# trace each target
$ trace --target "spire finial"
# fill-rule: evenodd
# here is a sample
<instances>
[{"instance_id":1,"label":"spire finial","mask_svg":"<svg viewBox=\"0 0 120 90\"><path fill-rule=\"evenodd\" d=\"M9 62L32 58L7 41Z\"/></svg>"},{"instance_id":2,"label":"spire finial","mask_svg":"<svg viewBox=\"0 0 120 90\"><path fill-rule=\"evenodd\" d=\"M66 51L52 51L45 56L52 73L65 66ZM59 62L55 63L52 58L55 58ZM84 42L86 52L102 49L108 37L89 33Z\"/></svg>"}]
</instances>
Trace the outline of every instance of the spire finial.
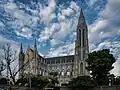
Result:
<instances>
[{"instance_id":1,"label":"spire finial","mask_svg":"<svg viewBox=\"0 0 120 90\"><path fill-rule=\"evenodd\" d=\"M82 8L81 7L80 15L83 15L84 17L83 12Z\"/></svg>"},{"instance_id":2,"label":"spire finial","mask_svg":"<svg viewBox=\"0 0 120 90\"><path fill-rule=\"evenodd\" d=\"M84 19L84 14L82 9L81 7L80 15L79 19L82 20L80 19Z\"/></svg>"},{"instance_id":3,"label":"spire finial","mask_svg":"<svg viewBox=\"0 0 120 90\"><path fill-rule=\"evenodd\" d=\"M22 46L22 42L21 45L20 49L23 50Z\"/></svg>"},{"instance_id":4,"label":"spire finial","mask_svg":"<svg viewBox=\"0 0 120 90\"><path fill-rule=\"evenodd\" d=\"M82 9L81 7L80 14L78 22L78 26L80 26L86 24L84 14Z\"/></svg>"}]
</instances>

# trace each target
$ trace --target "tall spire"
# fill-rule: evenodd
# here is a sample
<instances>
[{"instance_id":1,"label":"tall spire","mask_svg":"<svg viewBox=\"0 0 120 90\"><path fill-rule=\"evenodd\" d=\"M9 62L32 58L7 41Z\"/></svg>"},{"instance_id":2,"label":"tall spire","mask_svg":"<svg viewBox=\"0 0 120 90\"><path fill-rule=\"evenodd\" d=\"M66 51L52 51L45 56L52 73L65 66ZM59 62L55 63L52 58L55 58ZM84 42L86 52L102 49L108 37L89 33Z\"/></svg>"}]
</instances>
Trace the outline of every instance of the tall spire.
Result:
<instances>
[{"instance_id":1,"label":"tall spire","mask_svg":"<svg viewBox=\"0 0 120 90\"><path fill-rule=\"evenodd\" d=\"M83 11L81 7L80 16L80 17L84 17Z\"/></svg>"},{"instance_id":2,"label":"tall spire","mask_svg":"<svg viewBox=\"0 0 120 90\"><path fill-rule=\"evenodd\" d=\"M79 18L77 28L77 32L75 46L76 47L75 50L75 65L76 71L75 72L76 74L81 76L86 75L88 75L89 74L87 70L85 68L87 64L85 60L87 59L88 51L88 31L87 26L83 12L83 10L81 9Z\"/></svg>"},{"instance_id":3,"label":"tall spire","mask_svg":"<svg viewBox=\"0 0 120 90\"><path fill-rule=\"evenodd\" d=\"M21 43L19 56L19 68L23 67L24 61L24 54L22 46L22 43ZM24 70L22 68L19 72L19 78L22 78L24 75Z\"/></svg>"},{"instance_id":4,"label":"tall spire","mask_svg":"<svg viewBox=\"0 0 120 90\"><path fill-rule=\"evenodd\" d=\"M78 23L78 25L86 24L84 14L82 8L81 9L79 18Z\"/></svg>"}]
</instances>

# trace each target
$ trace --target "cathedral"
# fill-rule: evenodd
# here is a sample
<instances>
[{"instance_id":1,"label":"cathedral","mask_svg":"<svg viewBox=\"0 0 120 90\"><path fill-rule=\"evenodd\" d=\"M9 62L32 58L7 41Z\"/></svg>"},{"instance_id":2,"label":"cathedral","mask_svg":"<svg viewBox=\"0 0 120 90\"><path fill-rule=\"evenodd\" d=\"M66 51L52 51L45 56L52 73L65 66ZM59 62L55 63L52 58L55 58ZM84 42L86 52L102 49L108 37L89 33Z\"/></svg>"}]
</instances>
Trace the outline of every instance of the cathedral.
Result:
<instances>
[{"instance_id":1,"label":"cathedral","mask_svg":"<svg viewBox=\"0 0 120 90\"><path fill-rule=\"evenodd\" d=\"M76 36L75 47L75 51L74 55L62 56L55 57L45 58L39 55L37 50L36 39L34 45L34 49L31 49L29 45L28 47L25 54L24 54L22 46L22 43L21 46L19 56L19 67L20 69L23 65L24 66L23 69L21 69L19 73L19 77L23 77L24 75L29 73L29 72L33 74L40 74L44 76L48 76L50 72L58 72L58 77L59 85L63 84L68 83L71 79L72 78L79 76L83 76L87 75L88 77L89 73L86 69L87 64L85 60L87 59L89 51L88 40L88 31L87 24L86 24L84 15L82 10L81 8L80 15L78 21L77 29L76 31L77 35Z\"/></svg>"}]
</instances>

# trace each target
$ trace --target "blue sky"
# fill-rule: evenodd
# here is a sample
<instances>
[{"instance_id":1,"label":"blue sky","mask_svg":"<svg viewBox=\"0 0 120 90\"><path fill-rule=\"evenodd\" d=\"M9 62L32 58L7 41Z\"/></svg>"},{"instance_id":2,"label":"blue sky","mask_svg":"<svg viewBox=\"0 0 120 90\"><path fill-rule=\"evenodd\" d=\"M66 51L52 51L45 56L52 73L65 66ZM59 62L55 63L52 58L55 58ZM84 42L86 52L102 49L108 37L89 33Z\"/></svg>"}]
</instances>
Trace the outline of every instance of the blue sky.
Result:
<instances>
[{"instance_id":1,"label":"blue sky","mask_svg":"<svg viewBox=\"0 0 120 90\"><path fill-rule=\"evenodd\" d=\"M114 64L115 68L113 71L114 73L118 74L120 69L119 65L120 63L120 54L119 56L120 50L120 0L0 0L0 44L3 45L7 43L10 43L13 47L15 49L19 51L20 44L22 41L25 51L28 45L29 44L33 49L34 39L38 40L37 41L37 44L38 50L40 54L45 56L46 57L54 56L58 56L74 54L74 44L76 33L76 28L80 12L80 8L82 8L83 9L87 24L88 24L89 34L89 45L90 51L99 50L105 48L109 48L116 58L117 62Z\"/></svg>"}]
</instances>

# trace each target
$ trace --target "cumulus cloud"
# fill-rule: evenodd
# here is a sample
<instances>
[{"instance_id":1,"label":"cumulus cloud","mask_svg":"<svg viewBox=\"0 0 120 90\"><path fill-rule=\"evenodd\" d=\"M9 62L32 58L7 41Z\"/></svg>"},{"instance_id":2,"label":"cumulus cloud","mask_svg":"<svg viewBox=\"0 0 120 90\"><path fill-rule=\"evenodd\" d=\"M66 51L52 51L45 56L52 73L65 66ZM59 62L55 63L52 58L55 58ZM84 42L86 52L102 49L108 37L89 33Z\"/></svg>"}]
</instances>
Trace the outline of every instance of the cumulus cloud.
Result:
<instances>
[{"instance_id":1,"label":"cumulus cloud","mask_svg":"<svg viewBox=\"0 0 120 90\"><path fill-rule=\"evenodd\" d=\"M0 7L4 9L5 13L4 12L3 17L7 18L8 22L7 20L6 25L13 29L17 35L25 37L23 36L25 36L25 32L29 31L28 30L29 29L24 29L24 27L29 26L31 28L36 27L39 20L39 17L30 15L24 11L24 10L19 7L20 6L13 2L8 2L6 3L1 5ZM29 35L27 37L32 37L30 35L33 35L31 34L26 33L26 35ZM26 30L27 31L24 31L22 30ZM19 32L20 31L22 31L24 32L20 32ZM20 33L18 35L18 32Z\"/></svg>"},{"instance_id":2,"label":"cumulus cloud","mask_svg":"<svg viewBox=\"0 0 120 90\"><path fill-rule=\"evenodd\" d=\"M15 51L17 51L17 55L19 51L19 44L16 42L12 40L8 40L8 39L2 36L0 36L0 54L1 52L0 56L3 55L3 46L7 44L10 44L12 49Z\"/></svg>"},{"instance_id":3,"label":"cumulus cloud","mask_svg":"<svg viewBox=\"0 0 120 90\"><path fill-rule=\"evenodd\" d=\"M55 0L49 0L48 6L44 6L40 8L39 16L41 17L40 20L41 18L41 23L43 23L47 25L56 17L55 13L53 13L56 7L55 8L56 4Z\"/></svg>"},{"instance_id":4,"label":"cumulus cloud","mask_svg":"<svg viewBox=\"0 0 120 90\"><path fill-rule=\"evenodd\" d=\"M56 47L56 45L60 45L58 46L65 44L63 43L65 39L65 38L69 36L74 31L76 31L77 24L78 20L79 12L77 12L80 8L78 6L75 2L72 1L68 7L67 8L63 7L60 6L59 11L56 18L58 21L57 23L50 24L48 28L44 28L44 31L43 29L39 36L39 41L42 42L50 41L52 47ZM71 17L72 18L67 18L67 17Z\"/></svg>"},{"instance_id":5,"label":"cumulus cloud","mask_svg":"<svg viewBox=\"0 0 120 90\"><path fill-rule=\"evenodd\" d=\"M99 0L89 0L88 5L92 6Z\"/></svg>"},{"instance_id":6,"label":"cumulus cloud","mask_svg":"<svg viewBox=\"0 0 120 90\"><path fill-rule=\"evenodd\" d=\"M57 32L58 32L61 27L60 27L59 23L56 23L52 24L48 27L44 28L44 31L43 29L40 35L39 36L38 42L39 41L40 42L44 42L42 41L46 42L46 41L51 39L52 37L53 39L53 35Z\"/></svg>"},{"instance_id":7,"label":"cumulus cloud","mask_svg":"<svg viewBox=\"0 0 120 90\"><path fill-rule=\"evenodd\" d=\"M32 36L32 30L31 29L27 27L24 27L19 30L16 30L16 34L19 36L22 36L28 39L30 39Z\"/></svg>"},{"instance_id":8,"label":"cumulus cloud","mask_svg":"<svg viewBox=\"0 0 120 90\"><path fill-rule=\"evenodd\" d=\"M111 70L111 74L112 73L117 76L120 76L120 58L113 64L114 68L115 69Z\"/></svg>"},{"instance_id":9,"label":"cumulus cloud","mask_svg":"<svg viewBox=\"0 0 120 90\"><path fill-rule=\"evenodd\" d=\"M50 57L53 56L51 57L60 56L73 55L74 53L74 51L75 43L70 43L72 44L68 44L61 46L60 46L57 48L51 48L47 55L46 56L46 57ZM54 53L53 54L53 52L54 52Z\"/></svg>"},{"instance_id":10,"label":"cumulus cloud","mask_svg":"<svg viewBox=\"0 0 120 90\"><path fill-rule=\"evenodd\" d=\"M90 42L97 40L98 41L104 38L108 37L112 37L116 35L119 35L120 34L119 30L120 26L119 23L120 23L119 21L120 17L118 15L120 14L120 10L117 8L120 8L120 1L118 0L113 0L115 1L109 0L108 1L108 3L107 3L105 8L100 12L98 17L96 21L92 24L89 26L89 30L90 36L89 34L90 40Z\"/></svg>"}]
</instances>

